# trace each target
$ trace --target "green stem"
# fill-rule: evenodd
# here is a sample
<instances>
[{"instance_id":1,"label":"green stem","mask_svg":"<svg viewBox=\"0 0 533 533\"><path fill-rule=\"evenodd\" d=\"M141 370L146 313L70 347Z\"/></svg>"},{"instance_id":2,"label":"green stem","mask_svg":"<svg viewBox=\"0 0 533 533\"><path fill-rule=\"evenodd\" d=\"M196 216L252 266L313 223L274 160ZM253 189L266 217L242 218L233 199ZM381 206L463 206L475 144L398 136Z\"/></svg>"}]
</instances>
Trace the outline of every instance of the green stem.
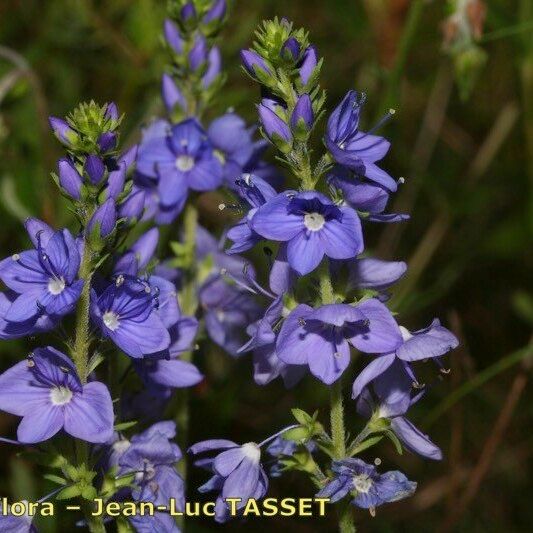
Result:
<instances>
[{"instance_id":1,"label":"green stem","mask_svg":"<svg viewBox=\"0 0 533 533\"><path fill-rule=\"evenodd\" d=\"M90 336L89 330L90 294L90 288L92 273L92 254L87 240L84 245L84 251L79 271L79 278L84 281L83 289L78 302L76 314L75 327L75 335L72 353L72 357L76 367L77 372L82 383L87 383ZM92 516L92 508L89 502L84 502L82 506L89 530L93 533L105 533L106 530L101 517ZM76 440L76 450L77 460L79 464L87 464L89 450L86 442Z\"/></svg>"},{"instance_id":2,"label":"green stem","mask_svg":"<svg viewBox=\"0 0 533 533\"><path fill-rule=\"evenodd\" d=\"M338 460L346 458L346 438L344 414L342 378L336 381L331 387L330 398L330 415L331 435L334 451L334 459ZM334 303L335 299L334 292L326 261L321 265L320 278L320 295L322 304L329 304ZM353 517L350 503L342 505L339 510L339 533L355 533L356 529L353 521Z\"/></svg>"},{"instance_id":3,"label":"green stem","mask_svg":"<svg viewBox=\"0 0 533 533\"><path fill-rule=\"evenodd\" d=\"M82 260L79 271L79 276L84 282L84 286L78 302L76 315L75 330L75 336L72 355L79 377L82 383L87 383L87 368L89 356L89 322L90 300L90 284L92 273L91 252L86 241Z\"/></svg>"},{"instance_id":4,"label":"green stem","mask_svg":"<svg viewBox=\"0 0 533 533\"><path fill-rule=\"evenodd\" d=\"M196 286L196 238L198 222L198 212L195 206L190 202L186 208L183 221L184 229L184 243L187 250L186 254L187 260L184 270L185 276L185 280L180 295L180 305L182 310L185 315L194 316L198 306ZM189 390L187 388L177 391L176 400L176 411L175 419L178 429L178 441L182 451L187 448L189 429L190 416L189 411ZM178 470L183 479L186 484L187 472L187 463L185 457L178 465ZM181 359L191 363L193 356L193 350L182 354ZM183 517L178 517L178 524L182 530L184 526L183 521Z\"/></svg>"}]
</instances>

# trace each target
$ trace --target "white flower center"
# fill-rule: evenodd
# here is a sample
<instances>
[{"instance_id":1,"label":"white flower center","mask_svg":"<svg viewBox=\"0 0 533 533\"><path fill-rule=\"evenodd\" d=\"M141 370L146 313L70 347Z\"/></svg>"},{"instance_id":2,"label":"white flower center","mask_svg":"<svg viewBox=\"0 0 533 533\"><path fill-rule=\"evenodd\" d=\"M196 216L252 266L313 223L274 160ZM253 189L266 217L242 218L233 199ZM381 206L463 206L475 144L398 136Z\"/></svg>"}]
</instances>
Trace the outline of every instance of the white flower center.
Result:
<instances>
[{"instance_id":1,"label":"white flower center","mask_svg":"<svg viewBox=\"0 0 533 533\"><path fill-rule=\"evenodd\" d=\"M54 278L56 277L49 279L48 286L48 290L53 296L58 295L62 293L65 288L65 282L64 278L60 277L61 278Z\"/></svg>"},{"instance_id":2,"label":"white flower center","mask_svg":"<svg viewBox=\"0 0 533 533\"><path fill-rule=\"evenodd\" d=\"M404 342L408 340L413 337L413 336L410 331L406 328L402 326L399 326L400 331Z\"/></svg>"},{"instance_id":3,"label":"white flower center","mask_svg":"<svg viewBox=\"0 0 533 533\"><path fill-rule=\"evenodd\" d=\"M314 212L315 213L309 213L305 214L304 219L304 226L311 231L318 231L322 229L325 223L325 219L324 216L318 213Z\"/></svg>"},{"instance_id":4,"label":"white flower center","mask_svg":"<svg viewBox=\"0 0 533 533\"><path fill-rule=\"evenodd\" d=\"M242 450L245 457L254 463L259 464L261 454L259 446L255 442L250 442L242 445Z\"/></svg>"},{"instance_id":5,"label":"white flower center","mask_svg":"<svg viewBox=\"0 0 533 533\"><path fill-rule=\"evenodd\" d=\"M357 492L362 493L368 493L373 483L369 476L366 474L361 474L353 477L353 486Z\"/></svg>"},{"instance_id":6,"label":"white flower center","mask_svg":"<svg viewBox=\"0 0 533 533\"><path fill-rule=\"evenodd\" d=\"M176 167L179 171L184 172L190 171L194 166L195 162L194 158L188 155L181 155L177 157L176 162Z\"/></svg>"},{"instance_id":7,"label":"white flower center","mask_svg":"<svg viewBox=\"0 0 533 533\"><path fill-rule=\"evenodd\" d=\"M59 387L55 387L51 389L50 394L50 399L53 405L57 406L66 404L70 402L72 398L73 394L71 390L68 387L60 386Z\"/></svg>"},{"instance_id":8,"label":"white flower center","mask_svg":"<svg viewBox=\"0 0 533 533\"><path fill-rule=\"evenodd\" d=\"M114 331L118 328L120 323L119 321L119 317L115 312L111 311L107 311L103 316L103 321L105 326L112 331Z\"/></svg>"}]
</instances>

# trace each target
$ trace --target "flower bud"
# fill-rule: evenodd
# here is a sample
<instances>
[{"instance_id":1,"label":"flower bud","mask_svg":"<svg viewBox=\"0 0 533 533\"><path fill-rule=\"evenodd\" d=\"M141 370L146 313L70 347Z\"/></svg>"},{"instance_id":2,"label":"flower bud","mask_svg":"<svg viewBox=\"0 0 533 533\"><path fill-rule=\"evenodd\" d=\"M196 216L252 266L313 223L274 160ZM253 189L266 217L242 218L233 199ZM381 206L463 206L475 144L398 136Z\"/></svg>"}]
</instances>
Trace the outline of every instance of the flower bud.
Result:
<instances>
[{"instance_id":1,"label":"flower bud","mask_svg":"<svg viewBox=\"0 0 533 533\"><path fill-rule=\"evenodd\" d=\"M185 99L173 80L171 76L167 74L163 74L162 81L162 89L161 87L163 101L168 112L170 113L174 110L177 104L183 110L187 109L187 105Z\"/></svg>"},{"instance_id":2,"label":"flower bud","mask_svg":"<svg viewBox=\"0 0 533 533\"><path fill-rule=\"evenodd\" d=\"M184 42L181 35L179 30L175 24L170 19L166 19L164 23L164 36L167 43L177 55L183 54L184 50Z\"/></svg>"},{"instance_id":3,"label":"flower bud","mask_svg":"<svg viewBox=\"0 0 533 533\"><path fill-rule=\"evenodd\" d=\"M288 126L272 109L263 103L258 105L258 109L262 125L265 132L268 137L282 152L287 153L291 150L293 141L292 134Z\"/></svg>"},{"instance_id":4,"label":"flower bud","mask_svg":"<svg viewBox=\"0 0 533 533\"><path fill-rule=\"evenodd\" d=\"M217 22L218 23L222 22L226 15L227 7L226 0L214 0L214 1L211 7L203 17L203 23L207 25L213 22Z\"/></svg>"},{"instance_id":5,"label":"flower bud","mask_svg":"<svg viewBox=\"0 0 533 533\"><path fill-rule=\"evenodd\" d=\"M96 185L100 182L104 175L105 167L102 161L97 155L91 154L86 159L84 167L84 171L88 176L91 183Z\"/></svg>"},{"instance_id":6,"label":"flower bud","mask_svg":"<svg viewBox=\"0 0 533 533\"><path fill-rule=\"evenodd\" d=\"M119 119L119 114L117 105L113 102L109 102L107 106L105 113L105 117L108 119L113 120L115 121Z\"/></svg>"},{"instance_id":7,"label":"flower bud","mask_svg":"<svg viewBox=\"0 0 533 533\"><path fill-rule=\"evenodd\" d=\"M122 161L126 164L126 168L129 169L134 163L137 157L138 147L138 145L134 145L131 147L118 158L119 165Z\"/></svg>"},{"instance_id":8,"label":"flower bud","mask_svg":"<svg viewBox=\"0 0 533 533\"><path fill-rule=\"evenodd\" d=\"M115 227L117 218L117 214L115 204L113 199L109 198L96 210L88 224L87 229L90 234L98 230L99 238L104 238L111 234Z\"/></svg>"},{"instance_id":9,"label":"flower bud","mask_svg":"<svg viewBox=\"0 0 533 533\"><path fill-rule=\"evenodd\" d=\"M314 115L311 98L308 94L303 94L298 99L290 120L291 127L296 137L300 140L305 140L312 128L314 120Z\"/></svg>"},{"instance_id":10,"label":"flower bud","mask_svg":"<svg viewBox=\"0 0 533 533\"><path fill-rule=\"evenodd\" d=\"M143 212L145 204L145 194L143 190L138 188L136 190L135 186L134 188L124 201L119 207L119 214L120 218L139 219Z\"/></svg>"},{"instance_id":11,"label":"flower bud","mask_svg":"<svg viewBox=\"0 0 533 533\"><path fill-rule=\"evenodd\" d=\"M280 54L283 59L289 61L297 61L300 55L300 45L296 38L290 36L284 43L281 49Z\"/></svg>"},{"instance_id":12,"label":"flower bud","mask_svg":"<svg viewBox=\"0 0 533 533\"><path fill-rule=\"evenodd\" d=\"M113 132L103 132L98 138L97 143L99 147L101 152L104 153L114 150L117 144L117 135Z\"/></svg>"},{"instance_id":13,"label":"flower bud","mask_svg":"<svg viewBox=\"0 0 533 533\"><path fill-rule=\"evenodd\" d=\"M218 47L214 46L210 51L208 57L208 66L206 72L202 78L202 85L206 90L221 73L221 55L220 51Z\"/></svg>"},{"instance_id":14,"label":"flower bud","mask_svg":"<svg viewBox=\"0 0 533 533\"><path fill-rule=\"evenodd\" d=\"M194 41L193 46L189 53L189 63L191 70L196 71L198 70L206 63L208 55L207 43L205 37L202 35L197 35Z\"/></svg>"},{"instance_id":15,"label":"flower bud","mask_svg":"<svg viewBox=\"0 0 533 533\"><path fill-rule=\"evenodd\" d=\"M197 14L196 9L193 2L188 2L180 9L180 16L181 20L185 27L190 28L190 29L194 27L196 22Z\"/></svg>"},{"instance_id":16,"label":"flower bud","mask_svg":"<svg viewBox=\"0 0 533 533\"><path fill-rule=\"evenodd\" d=\"M317 52L314 46L309 46L305 51L303 57L302 63L299 69L300 80L303 86L307 85L317 66L318 62Z\"/></svg>"},{"instance_id":17,"label":"flower bud","mask_svg":"<svg viewBox=\"0 0 533 533\"><path fill-rule=\"evenodd\" d=\"M81 176L70 160L64 158L59 160L58 165L59 183L62 189L72 198L79 201L81 197L81 189L83 181Z\"/></svg>"},{"instance_id":18,"label":"flower bud","mask_svg":"<svg viewBox=\"0 0 533 533\"><path fill-rule=\"evenodd\" d=\"M241 58L244 67L247 72L253 77L258 79L265 76L271 76L271 71L262 57L254 51L250 50L241 50Z\"/></svg>"},{"instance_id":19,"label":"flower bud","mask_svg":"<svg viewBox=\"0 0 533 533\"><path fill-rule=\"evenodd\" d=\"M126 178L127 168L126 162L123 161L119 163L119 168L109 173L107 181L107 185L106 189L107 197L116 200L119 195L123 192L124 187Z\"/></svg>"},{"instance_id":20,"label":"flower bud","mask_svg":"<svg viewBox=\"0 0 533 533\"><path fill-rule=\"evenodd\" d=\"M61 143L70 148L76 142L78 138L78 134L70 127L66 121L58 117L50 116L49 121L50 126L54 134Z\"/></svg>"}]
</instances>

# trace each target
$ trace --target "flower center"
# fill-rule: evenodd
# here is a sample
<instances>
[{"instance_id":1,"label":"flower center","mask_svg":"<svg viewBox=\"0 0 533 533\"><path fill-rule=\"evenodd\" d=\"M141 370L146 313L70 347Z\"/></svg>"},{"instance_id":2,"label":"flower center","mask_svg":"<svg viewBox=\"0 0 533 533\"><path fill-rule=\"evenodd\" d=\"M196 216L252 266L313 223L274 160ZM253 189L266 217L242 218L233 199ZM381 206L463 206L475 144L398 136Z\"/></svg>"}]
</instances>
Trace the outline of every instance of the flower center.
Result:
<instances>
[{"instance_id":1,"label":"flower center","mask_svg":"<svg viewBox=\"0 0 533 533\"><path fill-rule=\"evenodd\" d=\"M362 493L368 493L373 483L369 476L366 474L361 474L353 477L353 486L357 492Z\"/></svg>"},{"instance_id":2,"label":"flower center","mask_svg":"<svg viewBox=\"0 0 533 533\"><path fill-rule=\"evenodd\" d=\"M195 162L194 158L188 155L181 155L177 157L176 162L176 167L179 171L184 172L190 171L194 166Z\"/></svg>"},{"instance_id":3,"label":"flower center","mask_svg":"<svg viewBox=\"0 0 533 533\"><path fill-rule=\"evenodd\" d=\"M106 327L112 331L115 331L119 326L119 317L115 312L111 311L107 311L103 316L103 322Z\"/></svg>"},{"instance_id":4,"label":"flower center","mask_svg":"<svg viewBox=\"0 0 533 533\"><path fill-rule=\"evenodd\" d=\"M50 394L50 399L53 405L57 406L66 404L70 402L72 398L73 394L71 390L68 387L60 386L59 387L55 387L51 389Z\"/></svg>"},{"instance_id":5,"label":"flower center","mask_svg":"<svg viewBox=\"0 0 533 533\"><path fill-rule=\"evenodd\" d=\"M314 213L309 213L305 214L304 219L304 226L311 231L318 231L322 229L325 223L325 219L324 216L316 212L312 212Z\"/></svg>"},{"instance_id":6,"label":"flower center","mask_svg":"<svg viewBox=\"0 0 533 533\"><path fill-rule=\"evenodd\" d=\"M49 280L48 285L48 290L53 296L58 295L62 293L65 288L65 281L63 277L57 278L54 277Z\"/></svg>"},{"instance_id":7,"label":"flower center","mask_svg":"<svg viewBox=\"0 0 533 533\"><path fill-rule=\"evenodd\" d=\"M257 464L260 462L260 458L261 454L259 446L255 442L250 442L243 445L242 449L244 456L252 462Z\"/></svg>"}]
</instances>

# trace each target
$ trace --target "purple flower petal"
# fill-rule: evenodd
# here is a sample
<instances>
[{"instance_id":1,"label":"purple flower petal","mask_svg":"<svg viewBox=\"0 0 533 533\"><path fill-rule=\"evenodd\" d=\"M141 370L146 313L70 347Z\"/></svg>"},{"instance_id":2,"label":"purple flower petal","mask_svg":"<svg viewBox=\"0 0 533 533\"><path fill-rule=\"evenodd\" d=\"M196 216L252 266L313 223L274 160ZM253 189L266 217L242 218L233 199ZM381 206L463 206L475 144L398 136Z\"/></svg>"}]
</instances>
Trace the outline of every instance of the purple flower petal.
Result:
<instances>
[{"instance_id":1,"label":"purple flower petal","mask_svg":"<svg viewBox=\"0 0 533 533\"><path fill-rule=\"evenodd\" d=\"M27 412L24 416L18 427L17 433L17 437L20 442L31 444L46 441L60 431L63 426L64 420L63 410L59 407L54 406L51 403L39 405L35 405L33 410ZM49 389L46 390L49 394Z\"/></svg>"},{"instance_id":2,"label":"purple flower petal","mask_svg":"<svg viewBox=\"0 0 533 533\"><path fill-rule=\"evenodd\" d=\"M305 227L301 216L288 212L288 207L290 200L285 193L283 193L270 200L256 211L251 221L252 228L259 234L268 239L279 241L287 241L295 237Z\"/></svg>"},{"instance_id":3,"label":"purple flower petal","mask_svg":"<svg viewBox=\"0 0 533 533\"><path fill-rule=\"evenodd\" d=\"M113 425L114 417L112 400L108 389L103 383L97 382L92 382L83 386L83 391L74 395L71 401L65 406L64 417L64 427L65 431L76 438L94 443L105 443L113 436Z\"/></svg>"},{"instance_id":4,"label":"purple flower petal","mask_svg":"<svg viewBox=\"0 0 533 533\"><path fill-rule=\"evenodd\" d=\"M442 460L442 452L439 447L434 444L429 438L429 437L418 430L410 421L403 417L396 417L391 419L391 427L394 432L406 447L410 450L424 457L435 460Z\"/></svg>"},{"instance_id":5,"label":"purple flower petal","mask_svg":"<svg viewBox=\"0 0 533 533\"><path fill-rule=\"evenodd\" d=\"M366 386L378 376L382 374L392 365L396 358L395 354L387 354L385 355L377 356L363 369L354 382L352 388L352 398L354 399L358 397Z\"/></svg>"},{"instance_id":6,"label":"purple flower petal","mask_svg":"<svg viewBox=\"0 0 533 533\"><path fill-rule=\"evenodd\" d=\"M320 263L324 255L324 240L322 237L323 230L330 224L326 224L321 232L308 232L302 231L290 240L287 246L287 254L288 262L293 269L301 275L307 274L315 269Z\"/></svg>"}]
</instances>

